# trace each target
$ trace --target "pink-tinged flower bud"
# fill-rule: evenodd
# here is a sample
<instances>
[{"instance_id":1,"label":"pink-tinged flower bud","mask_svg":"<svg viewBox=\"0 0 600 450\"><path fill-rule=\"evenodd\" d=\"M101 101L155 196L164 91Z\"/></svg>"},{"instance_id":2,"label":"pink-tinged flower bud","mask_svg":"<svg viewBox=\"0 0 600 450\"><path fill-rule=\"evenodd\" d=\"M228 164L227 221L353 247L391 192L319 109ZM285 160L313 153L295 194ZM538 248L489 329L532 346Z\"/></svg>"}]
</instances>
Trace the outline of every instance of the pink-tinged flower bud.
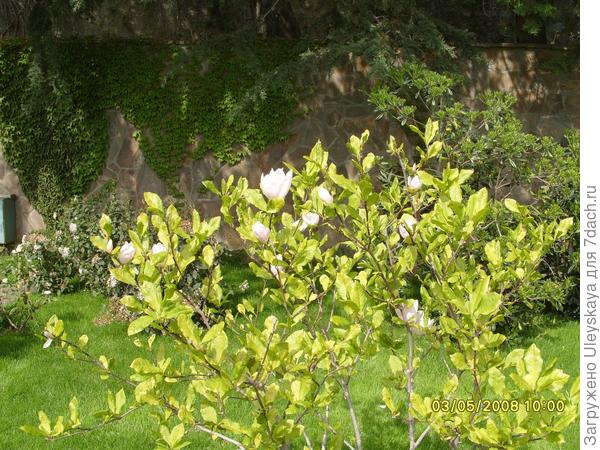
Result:
<instances>
[{"instance_id":1,"label":"pink-tinged flower bud","mask_svg":"<svg viewBox=\"0 0 600 450\"><path fill-rule=\"evenodd\" d=\"M332 205L334 200L332 195L331 194L325 187L321 186L318 191L318 195L320 199L324 204L328 205Z\"/></svg>"},{"instance_id":2,"label":"pink-tinged flower bud","mask_svg":"<svg viewBox=\"0 0 600 450\"><path fill-rule=\"evenodd\" d=\"M136 250L134 246L131 242L126 242L121 248L119 252L118 258L119 262L123 265L127 264L132 261L136 253Z\"/></svg>"},{"instance_id":3,"label":"pink-tinged flower bud","mask_svg":"<svg viewBox=\"0 0 600 450\"><path fill-rule=\"evenodd\" d=\"M396 312L400 319L407 323L416 323L419 318L418 316L420 312L418 309L419 304L417 300L413 300L410 304L396 308Z\"/></svg>"},{"instance_id":4,"label":"pink-tinged flower bud","mask_svg":"<svg viewBox=\"0 0 600 450\"><path fill-rule=\"evenodd\" d=\"M113 244L113 243L112 239L109 239L106 245L106 252L108 253L112 253L113 249L114 249Z\"/></svg>"},{"instance_id":5,"label":"pink-tinged flower bud","mask_svg":"<svg viewBox=\"0 0 600 450\"><path fill-rule=\"evenodd\" d=\"M267 175L263 174L261 175L260 188L262 192L269 200L276 199L284 199L290 189L292 181L293 173L289 170L286 174L283 169L280 168L276 170L272 169Z\"/></svg>"},{"instance_id":6,"label":"pink-tinged flower bud","mask_svg":"<svg viewBox=\"0 0 600 450\"><path fill-rule=\"evenodd\" d=\"M256 221L258 222L253 223L252 230L255 236L261 243L266 244L268 241L270 233L270 229L260 222Z\"/></svg>"},{"instance_id":7,"label":"pink-tinged flower bud","mask_svg":"<svg viewBox=\"0 0 600 450\"><path fill-rule=\"evenodd\" d=\"M166 247L161 243L157 243L153 245L151 249L151 253L154 255L159 253L166 252Z\"/></svg>"},{"instance_id":8,"label":"pink-tinged flower bud","mask_svg":"<svg viewBox=\"0 0 600 450\"><path fill-rule=\"evenodd\" d=\"M54 336L49 331L45 330L43 333L44 337L48 338L47 339L44 344L43 347L44 349L48 348L52 344Z\"/></svg>"},{"instance_id":9,"label":"pink-tinged flower bud","mask_svg":"<svg viewBox=\"0 0 600 450\"><path fill-rule=\"evenodd\" d=\"M283 273L283 268L282 266L274 265L270 265L270 270L273 276L278 278L280 276L279 275ZM279 254L275 255L276 259L282 261L283 259L283 257Z\"/></svg>"},{"instance_id":10,"label":"pink-tinged flower bud","mask_svg":"<svg viewBox=\"0 0 600 450\"><path fill-rule=\"evenodd\" d=\"M415 227L418 222L414 217L407 215L401 219L404 224L400 224L398 230L402 238L406 239L412 235L415 231Z\"/></svg>"},{"instance_id":11,"label":"pink-tinged flower bud","mask_svg":"<svg viewBox=\"0 0 600 450\"><path fill-rule=\"evenodd\" d=\"M302 214L302 220L305 225L312 227L318 225L320 218L318 214L316 213L311 212L307 212L307 213Z\"/></svg>"},{"instance_id":12,"label":"pink-tinged flower bud","mask_svg":"<svg viewBox=\"0 0 600 450\"><path fill-rule=\"evenodd\" d=\"M416 192L420 190L422 186L422 182L418 176L413 176L415 177L409 177L408 180L408 188L410 192Z\"/></svg>"},{"instance_id":13,"label":"pink-tinged flower bud","mask_svg":"<svg viewBox=\"0 0 600 450\"><path fill-rule=\"evenodd\" d=\"M302 231L306 230L306 229L308 226L305 222L300 220L295 220L297 221L293 222L293 227L298 229L298 230L302 232Z\"/></svg>"}]
</instances>

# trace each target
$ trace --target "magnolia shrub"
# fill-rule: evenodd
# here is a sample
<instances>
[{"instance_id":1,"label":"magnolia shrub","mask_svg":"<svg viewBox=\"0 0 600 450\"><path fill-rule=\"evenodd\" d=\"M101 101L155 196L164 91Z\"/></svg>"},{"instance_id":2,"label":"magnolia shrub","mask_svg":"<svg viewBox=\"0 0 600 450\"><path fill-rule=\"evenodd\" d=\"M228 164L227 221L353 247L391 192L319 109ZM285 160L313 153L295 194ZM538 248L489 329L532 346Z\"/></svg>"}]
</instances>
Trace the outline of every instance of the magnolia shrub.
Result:
<instances>
[{"instance_id":1,"label":"magnolia shrub","mask_svg":"<svg viewBox=\"0 0 600 450\"><path fill-rule=\"evenodd\" d=\"M535 267L553 242L565 235L572 222L536 224L524 207L508 199L504 205L515 217L515 226L500 231L498 240L479 242L476 237L490 206L486 188L467 196L462 188L473 172L446 167L438 179L427 170L429 162L443 149L436 139L436 124L429 121L421 136L420 160L411 165L392 137L387 152L401 163L403 174L378 191L369 173L379 160L373 153L364 153L369 133L352 137L348 145L358 176L352 180L339 172L320 143L315 144L303 168L276 169L261 177L260 189L251 188L245 178L223 180L219 187L207 182L206 187L222 198L221 217L245 239L252 272L265 283L257 301L242 300L234 309L219 314L221 274L208 238L219 228L219 218L203 222L195 211L191 234L181 229L179 216L173 205L165 209L158 196L146 193L147 213L141 213L128 242L112 245L110 218L101 219L102 235L92 239L96 246L112 254L114 277L136 289L139 295L125 295L121 302L138 315L127 330L148 356L134 359L129 377L114 372L109 356L96 357L86 350L87 336L69 339L59 318L51 317L44 332L45 346L62 348L68 356L92 363L103 377L112 377L123 383L123 390L108 394L106 409L97 413L102 425L120 419L140 408L154 409L158 422L157 448L179 449L187 445L186 434L200 431L240 449L280 449L302 441L305 448L363 448L360 420L349 387L364 362L382 350L389 351L389 376L383 380L382 400L393 416L408 422L407 448L415 449L431 431L455 448L465 442L488 448L517 448L541 438L560 443L562 430L578 416L578 380L567 389L568 376L551 362L545 364L537 346L506 352L505 337L496 330L503 320L504 293L539 276ZM42 411L39 426L24 429L51 438L93 430L99 425L82 425L75 397L69 405L69 415L52 420ZM423 359L435 356L447 374L435 395L419 391L417 381ZM187 292L180 284L185 267L198 261L207 267L207 275L197 292ZM332 403L343 398L353 433L346 437L329 416ZM276 304L282 312L277 316L264 314L266 304ZM244 420L233 420L232 410L242 408L249 412ZM533 405L558 405L561 414ZM317 425L309 430L306 421Z\"/></svg>"}]
</instances>

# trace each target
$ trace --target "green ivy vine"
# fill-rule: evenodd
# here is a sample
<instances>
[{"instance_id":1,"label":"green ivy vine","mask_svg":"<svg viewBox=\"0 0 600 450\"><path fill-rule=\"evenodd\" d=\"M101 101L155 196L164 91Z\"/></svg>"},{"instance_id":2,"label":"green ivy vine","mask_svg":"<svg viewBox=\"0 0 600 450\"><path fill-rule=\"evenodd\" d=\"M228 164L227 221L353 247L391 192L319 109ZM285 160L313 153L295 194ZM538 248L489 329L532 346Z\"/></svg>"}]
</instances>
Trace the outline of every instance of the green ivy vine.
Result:
<instances>
[{"instance_id":1,"label":"green ivy vine","mask_svg":"<svg viewBox=\"0 0 600 450\"><path fill-rule=\"evenodd\" d=\"M0 40L0 140L6 160L17 172L26 195L43 215L48 216L67 198L85 192L90 183L95 180L103 168L108 147L107 110L118 109L139 131L137 137L146 160L159 177L172 185L185 157L199 158L210 150L220 162L233 164L249 153L263 150L267 145L285 137L281 131L291 118L296 104L297 85L289 73L289 66L303 52L302 43L282 40L256 41L234 46L226 42L189 46L143 41L101 41L86 39L52 41L36 46L27 40Z\"/></svg>"}]
</instances>

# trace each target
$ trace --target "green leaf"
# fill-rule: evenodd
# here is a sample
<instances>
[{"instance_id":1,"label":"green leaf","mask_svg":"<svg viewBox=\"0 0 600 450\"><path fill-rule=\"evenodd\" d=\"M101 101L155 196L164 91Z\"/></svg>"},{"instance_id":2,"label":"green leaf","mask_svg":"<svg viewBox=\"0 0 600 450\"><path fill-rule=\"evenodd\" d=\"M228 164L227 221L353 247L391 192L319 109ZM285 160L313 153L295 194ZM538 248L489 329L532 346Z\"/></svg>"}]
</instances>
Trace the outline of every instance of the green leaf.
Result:
<instances>
[{"instance_id":1,"label":"green leaf","mask_svg":"<svg viewBox=\"0 0 600 450\"><path fill-rule=\"evenodd\" d=\"M390 355L388 362L392 373L394 377L402 376L403 373L405 368L403 362L395 355Z\"/></svg>"},{"instance_id":2,"label":"green leaf","mask_svg":"<svg viewBox=\"0 0 600 450\"><path fill-rule=\"evenodd\" d=\"M111 219L108 215L104 214L103 213L99 221L99 226L100 228L103 232L106 238L108 238L111 236L113 228Z\"/></svg>"},{"instance_id":3,"label":"green leaf","mask_svg":"<svg viewBox=\"0 0 600 450\"><path fill-rule=\"evenodd\" d=\"M207 245L202 249L202 254L203 260L206 265L206 266L211 267L214 261L215 254L214 251L213 247L211 245Z\"/></svg>"},{"instance_id":4,"label":"green leaf","mask_svg":"<svg viewBox=\"0 0 600 450\"><path fill-rule=\"evenodd\" d=\"M500 265L502 262L502 258L500 242L496 240L489 242L485 245L484 251L489 262L493 265Z\"/></svg>"},{"instance_id":5,"label":"green leaf","mask_svg":"<svg viewBox=\"0 0 600 450\"><path fill-rule=\"evenodd\" d=\"M150 192L144 192L144 199L149 208L151 212L163 214L164 210L163 205L161 198L157 194Z\"/></svg>"},{"instance_id":6,"label":"green leaf","mask_svg":"<svg viewBox=\"0 0 600 450\"><path fill-rule=\"evenodd\" d=\"M205 421L209 423L215 424L218 422L218 418L217 413L214 407L210 406L203 406L200 410L202 416L204 420Z\"/></svg>"},{"instance_id":7,"label":"green leaf","mask_svg":"<svg viewBox=\"0 0 600 450\"><path fill-rule=\"evenodd\" d=\"M504 396L506 387L505 386L505 376L497 368L493 367L488 370L488 382L496 394L502 397Z\"/></svg>"},{"instance_id":8,"label":"green leaf","mask_svg":"<svg viewBox=\"0 0 600 450\"><path fill-rule=\"evenodd\" d=\"M131 322L128 328L128 335L130 336L136 334L140 332L146 328L152 323L154 319L148 315L144 315Z\"/></svg>"},{"instance_id":9,"label":"green leaf","mask_svg":"<svg viewBox=\"0 0 600 450\"><path fill-rule=\"evenodd\" d=\"M396 414L397 410L397 408L393 399L392 395L387 387L382 388L382 398L384 402L384 403L387 407L392 413L392 414Z\"/></svg>"},{"instance_id":10,"label":"green leaf","mask_svg":"<svg viewBox=\"0 0 600 450\"><path fill-rule=\"evenodd\" d=\"M120 389L115 396L115 413L119 414L121 411L124 405L125 405L126 399L125 393L123 389Z\"/></svg>"},{"instance_id":11,"label":"green leaf","mask_svg":"<svg viewBox=\"0 0 600 450\"><path fill-rule=\"evenodd\" d=\"M555 232L555 239L557 239L561 238L566 235L573 225L573 219L574 218L571 217L561 220Z\"/></svg>"},{"instance_id":12,"label":"green leaf","mask_svg":"<svg viewBox=\"0 0 600 450\"><path fill-rule=\"evenodd\" d=\"M215 339L218 335L222 333L224 328L224 322L218 322L218 323L212 326L209 330L203 337L201 343L204 344L209 342Z\"/></svg>"},{"instance_id":13,"label":"green leaf","mask_svg":"<svg viewBox=\"0 0 600 450\"><path fill-rule=\"evenodd\" d=\"M426 123L424 136L423 137L424 143L428 146L435 137L439 129L439 124L437 121L433 121L429 118Z\"/></svg>"},{"instance_id":14,"label":"green leaf","mask_svg":"<svg viewBox=\"0 0 600 450\"><path fill-rule=\"evenodd\" d=\"M130 267L124 267L122 268L116 267L110 269L111 274L119 281L129 285L136 286L136 282L135 277L133 271Z\"/></svg>"},{"instance_id":15,"label":"green leaf","mask_svg":"<svg viewBox=\"0 0 600 450\"><path fill-rule=\"evenodd\" d=\"M375 164L377 159L375 155L373 153L369 152L365 157L362 162L362 168L364 172L369 172Z\"/></svg>"},{"instance_id":16,"label":"green leaf","mask_svg":"<svg viewBox=\"0 0 600 450\"><path fill-rule=\"evenodd\" d=\"M468 218L470 218L474 223L478 223L484 216L487 207L488 199L488 194L486 188L482 188L476 193L470 196L467 202L467 206L465 211Z\"/></svg>"},{"instance_id":17,"label":"green leaf","mask_svg":"<svg viewBox=\"0 0 600 450\"><path fill-rule=\"evenodd\" d=\"M528 373L532 378L534 382L537 381L542 370L543 362L539 348L534 344L532 344L525 353L524 358L525 366Z\"/></svg>"},{"instance_id":18,"label":"green leaf","mask_svg":"<svg viewBox=\"0 0 600 450\"><path fill-rule=\"evenodd\" d=\"M459 370L468 370L468 368L464 355L461 353L455 353L451 355L450 354L450 358L455 367Z\"/></svg>"}]
</instances>

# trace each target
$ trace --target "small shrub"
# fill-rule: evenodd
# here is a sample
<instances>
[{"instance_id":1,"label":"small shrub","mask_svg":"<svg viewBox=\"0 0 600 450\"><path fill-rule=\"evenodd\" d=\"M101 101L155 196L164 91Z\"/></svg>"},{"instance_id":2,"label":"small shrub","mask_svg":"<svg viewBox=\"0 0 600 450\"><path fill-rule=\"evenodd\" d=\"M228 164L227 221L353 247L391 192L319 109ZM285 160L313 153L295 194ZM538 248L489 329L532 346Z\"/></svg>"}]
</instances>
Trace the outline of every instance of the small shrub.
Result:
<instances>
[{"instance_id":1,"label":"small shrub","mask_svg":"<svg viewBox=\"0 0 600 450\"><path fill-rule=\"evenodd\" d=\"M108 271L110 259L103 253L98 251L89 241L89 237L97 228L97 220L103 211L107 211L115 217L114 235L116 239L125 239L129 228L133 222L130 202L115 191L114 184L109 184L98 193L86 198L75 196L60 210L55 212L49 220L47 230L38 234L34 233L26 236L13 252L16 257L16 271L18 278L31 289L41 293L48 292L59 294L84 289L107 295L123 295L125 287L109 276Z\"/></svg>"},{"instance_id":2,"label":"small shrub","mask_svg":"<svg viewBox=\"0 0 600 450\"><path fill-rule=\"evenodd\" d=\"M6 299L0 298L0 331L9 329L15 332L21 332L25 331L38 310L46 302L45 298L32 296L26 292L14 293L13 299Z\"/></svg>"}]
</instances>

